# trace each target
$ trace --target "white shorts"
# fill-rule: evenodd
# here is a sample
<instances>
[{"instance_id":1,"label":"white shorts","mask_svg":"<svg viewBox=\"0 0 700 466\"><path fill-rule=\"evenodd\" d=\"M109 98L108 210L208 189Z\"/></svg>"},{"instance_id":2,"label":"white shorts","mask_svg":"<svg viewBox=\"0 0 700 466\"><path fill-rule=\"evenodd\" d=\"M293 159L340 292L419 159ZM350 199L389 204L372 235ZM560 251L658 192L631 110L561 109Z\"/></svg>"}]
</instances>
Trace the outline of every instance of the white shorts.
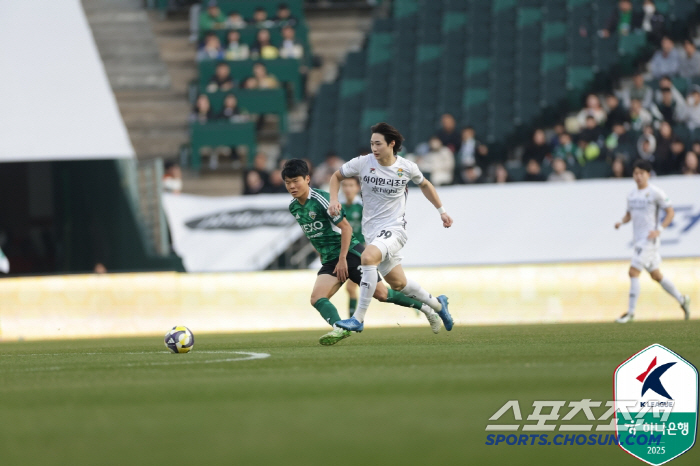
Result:
<instances>
[{"instance_id":1,"label":"white shorts","mask_svg":"<svg viewBox=\"0 0 700 466\"><path fill-rule=\"evenodd\" d=\"M659 269L661 262L661 258L658 246L651 244L645 244L639 246L635 245L631 262L632 267L638 270L647 270L649 273Z\"/></svg>"},{"instance_id":2,"label":"white shorts","mask_svg":"<svg viewBox=\"0 0 700 466\"><path fill-rule=\"evenodd\" d=\"M399 228L392 230L382 230L376 233L372 239L366 237L368 243L378 248L382 254L382 261L378 267L378 272L383 276L389 273L394 268L401 263L403 257L400 252L407 242L407 234L404 229Z\"/></svg>"}]
</instances>

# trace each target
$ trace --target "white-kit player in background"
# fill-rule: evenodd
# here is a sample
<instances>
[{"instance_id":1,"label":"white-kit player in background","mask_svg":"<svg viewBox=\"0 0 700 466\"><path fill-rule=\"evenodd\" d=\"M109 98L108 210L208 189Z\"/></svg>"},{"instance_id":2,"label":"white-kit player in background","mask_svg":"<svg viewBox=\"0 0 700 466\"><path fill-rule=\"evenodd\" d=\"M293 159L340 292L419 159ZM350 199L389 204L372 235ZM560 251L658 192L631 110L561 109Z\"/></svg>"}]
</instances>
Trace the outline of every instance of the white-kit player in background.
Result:
<instances>
[{"instance_id":1,"label":"white-kit player in background","mask_svg":"<svg viewBox=\"0 0 700 466\"><path fill-rule=\"evenodd\" d=\"M652 278L662 286L664 290L676 299L681 306L686 320L689 319L690 298L681 294L670 280L662 275L660 270L661 258L659 252L660 236L662 231L670 225L674 216L674 210L669 199L661 189L649 183L652 167L650 162L643 160L638 160L634 165L633 178L637 185L637 189L633 190L627 197L627 212L621 221L615 224L616 229L631 220L633 224L633 256L629 270L630 284L629 304L628 311L615 321L619 323L627 323L634 318L636 305L640 291L639 275L643 269L647 270ZM663 208L666 214L662 225L660 221L660 212Z\"/></svg>"},{"instance_id":2,"label":"white-kit player in background","mask_svg":"<svg viewBox=\"0 0 700 466\"><path fill-rule=\"evenodd\" d=\"M416 164L397 155L404 139L398 130L386 123L379 123L371 128L371 154L356 157L343 165L331 178L329 213L337 216L342 209L338 199L339 184L344 179L357 176L361 182L363 209L362 229L367 245L361 257L362 276L358 306L351 318L336 322L335 326L351 331L362 332L366 313L377 285L377 271L381 274L394 291L398 291L431 307L441 318L446 330L450 331L454 324L448 309L448 298L444 295L434 297L413 280L407 278L402 268L400 251L407 242L405 214L408 181L412 181L419 186L423 194L437 209L444 227L449 228L454 222L446 212L434 187L423 175Z\"/></svg>"}]
</instances>

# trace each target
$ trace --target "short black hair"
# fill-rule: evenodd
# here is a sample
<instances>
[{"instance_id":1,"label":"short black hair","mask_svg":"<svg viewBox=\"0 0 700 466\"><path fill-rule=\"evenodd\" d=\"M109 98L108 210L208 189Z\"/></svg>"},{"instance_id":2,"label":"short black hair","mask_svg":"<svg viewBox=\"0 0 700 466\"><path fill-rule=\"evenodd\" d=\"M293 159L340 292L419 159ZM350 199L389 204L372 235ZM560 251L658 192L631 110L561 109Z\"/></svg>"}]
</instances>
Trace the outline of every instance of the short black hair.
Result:
<instances>
[{"instance_id":1,"label":"short black hair","mask_svg":"<svg viewBox=\"0 0 700 466\"><path fill-rule=\"evenodd\" d=\"M289 178L292 179L300 176L303 177L309 176L309 171L308 164L304 160L298 159L290 159L285 163L281 173L282 178L285 179Z\"/></svg>"},{"instance_id":2,"label":"short black hair","mask_svg":"<svg viewBox=\"0 0 700 466\"><path fill-rule=\"evenodd\" d=\"M384 122L381 122L371 127L371 134L377 133L383 135L388 145L393 141L395 142L393 149L394 154L397 154L401 149L404 138L398 130L392 126Z\"/></svg>"},{"instance_id":3,"label":"short black hair","mask_svg":"<svg viewBox=\"0 0 700 466\"><path fill-rule=\"evenodd\" d=\"M633 169L637 169L638 168L646 171L650 173L651 173L652 169L652 164L648 161L643 159L639 159L634 163L633 168Z\"/></svg>"}]
</instances>

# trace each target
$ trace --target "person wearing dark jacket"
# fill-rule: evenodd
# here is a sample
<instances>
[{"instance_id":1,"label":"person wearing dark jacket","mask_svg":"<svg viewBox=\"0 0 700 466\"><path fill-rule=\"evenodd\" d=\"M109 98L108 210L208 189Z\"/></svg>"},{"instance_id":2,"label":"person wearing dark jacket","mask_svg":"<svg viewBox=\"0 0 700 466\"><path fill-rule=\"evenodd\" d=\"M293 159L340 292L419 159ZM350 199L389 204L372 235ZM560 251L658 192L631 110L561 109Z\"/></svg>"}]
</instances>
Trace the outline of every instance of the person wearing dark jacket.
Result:
<instances>
[{"instance_id":1,"label":"person wearing dark jacket","mask_svg":"<svg viewBox=\"0 0 700 466\"><path fill-rule=\"evenodd\" d=\"M622 35L627 35L632 31L641 28L643 20L643 13L634 11L631 0L620 0L618 3L618 9L615 10L609 19L605 28L598 32L601 37L607 38L616 33Z\"/></svg>"}]
</instances>

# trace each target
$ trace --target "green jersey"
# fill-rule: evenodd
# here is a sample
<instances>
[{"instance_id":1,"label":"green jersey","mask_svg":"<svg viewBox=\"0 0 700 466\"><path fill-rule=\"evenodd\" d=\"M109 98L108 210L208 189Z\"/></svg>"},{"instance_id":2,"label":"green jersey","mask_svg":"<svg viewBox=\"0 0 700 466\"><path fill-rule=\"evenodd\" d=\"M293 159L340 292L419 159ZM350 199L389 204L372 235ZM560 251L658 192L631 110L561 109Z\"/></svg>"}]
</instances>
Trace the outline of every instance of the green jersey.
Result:
<instances>
[{"instance_id":1,"label":"green jersey","mask_svg":"<svg viewBox=\"0 0 700 466\"><path fill-rule=\"evenodd\" d=\"M341 231L337 226L345 216L345 211L341 209L341 213L335 217L331 217L327 212L330 197L328 192L316 189L310 189L309 196L303 206L297 199L293 199L289 206L290 213L294 216L309 240L321 256L321 261L323 264L339 259L341 244ZM359 242L354 236L351 240L349 252L359 256L358 252L353 249Z\"/></svg>"},{"instance_id":2,"label":"green jersey","mask_svg":"<svg viewBox=\"0 0 700 466\"><path fill-rule=\"evenodd\" d=\"M346 204L343 206L346 212L346 217L348 221L352 227L354 236L360 243L365 243L365 239L362 233L362 218L363 206L359 197L357 195L352 204Z\"/></svg>"}]
</instances>

